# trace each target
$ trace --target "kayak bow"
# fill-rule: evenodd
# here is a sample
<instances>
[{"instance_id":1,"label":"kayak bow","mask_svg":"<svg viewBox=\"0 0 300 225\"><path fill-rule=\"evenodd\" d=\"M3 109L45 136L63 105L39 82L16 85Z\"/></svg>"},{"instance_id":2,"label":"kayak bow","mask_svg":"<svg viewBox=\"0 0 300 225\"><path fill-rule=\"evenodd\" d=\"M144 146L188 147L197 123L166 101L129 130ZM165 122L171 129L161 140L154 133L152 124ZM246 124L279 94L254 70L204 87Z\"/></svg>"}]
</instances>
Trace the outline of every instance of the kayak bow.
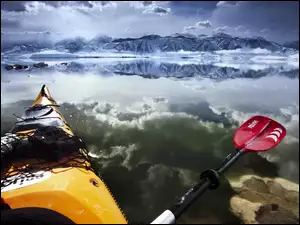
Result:
<instances>
[{"instance_id":1,"label":"kayak bow","mask_svg":"<svg viewBox=\"0 0 300 225\"><path fill-rule=\"evenodd\" d=\"M72 166L76 162L76 158L72 158L64 157L54 164L49 162L42 162L39 170L26 171L26 173L14 173L17 167L34 164L32 159L22 159L11 165L1 173L1 196L11 208L36 207L51 209L62 214L78 224L86 223L97 224L127 223L125 217L118 206L104 182L96 174L93 170L86 169L92 165L88 160L88 156L81 164L86 165L79 168ZM65 119L58 109L58 105L51 96L48 88L44 85L36 99L31 106L13 127L11 132L20 135L30 135L35 129L48 126L60 128L70 136L74 136L73 132ZM46 171L42 169L48 166L52 168ZM61 165L64 163L69 163L67 167Z\"/></svg>"}]
</instances>

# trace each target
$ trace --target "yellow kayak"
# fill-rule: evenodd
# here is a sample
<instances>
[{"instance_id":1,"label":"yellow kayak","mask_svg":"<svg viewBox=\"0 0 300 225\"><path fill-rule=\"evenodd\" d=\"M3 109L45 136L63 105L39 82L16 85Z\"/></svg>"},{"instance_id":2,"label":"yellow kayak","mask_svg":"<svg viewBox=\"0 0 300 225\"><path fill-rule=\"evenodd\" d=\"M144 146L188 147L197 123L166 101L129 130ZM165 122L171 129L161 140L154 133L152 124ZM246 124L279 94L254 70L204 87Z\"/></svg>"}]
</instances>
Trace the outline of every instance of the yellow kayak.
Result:
<instances>
[{"instance_id":1,"label":"yellow kayak","mask_svg":"<svg viewBox=\"0 0 300 225\"><path fill-rule=\"evenodd\" d=\"M115 224L113 223L124 224L128 222L105 184L92 168L86 149L81 147L76 152L72 151L65 153L63 148L60 158L57 156L48 160L38 158L39 153L40 152L46 152L46 148L41 148L36 154L37 158L31 157L20 157L8 165L6 169L1 173L1 196L9 206L13 209L25 207L39 207L53 210L62 214L77 224ZM44 85L36 99L30 108L25 111L25 117L19 118L19 120L10 131L22 137L27 142L38 128L44 128L49 126L58 128L61 132L70 137L75 137L70 127L61 113L57 104L51 96L48 88ZM48 145L47 150L48 152L51 145Z\"/></svg>"}]
</instances>

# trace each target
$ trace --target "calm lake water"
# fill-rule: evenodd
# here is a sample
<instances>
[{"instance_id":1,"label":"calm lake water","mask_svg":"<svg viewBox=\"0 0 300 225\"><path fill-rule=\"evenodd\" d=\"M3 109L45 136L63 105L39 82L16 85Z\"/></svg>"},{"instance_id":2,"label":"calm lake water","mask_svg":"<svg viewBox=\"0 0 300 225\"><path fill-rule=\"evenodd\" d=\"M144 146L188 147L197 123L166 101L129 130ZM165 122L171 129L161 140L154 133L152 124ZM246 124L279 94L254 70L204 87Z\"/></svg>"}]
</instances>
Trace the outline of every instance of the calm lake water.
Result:
<instances>
[{"instance_id":1,"label":"calm lake water","mask_svg":"<svg viewBox=\"0 0 300 225\"><path fill-rule=\"evenodd\" d=\"M197 202L181 219L178 223L211 223L220 221L227 223L240 221L229 210L229 200L234 193L227 180L246 174L254 174L265 177L281 177L299 183L299 67L289 67L282 65L216 65L153 60L111 59L48 61L49 67L22 71L6 71L1 65L1 134L8 131L16 120L13 114L21 115L25 107L30 105L44 83L48 86L52 95L61 105L61 109L75 133L83 137L94 157L99 171L127 216L130 222L150 222L161 212L172 204L199 179L199 175L203 170L217 167L226 155L233 151L233 136L235 129L250 117L258 114L268 116L282 123L287 128L287 137L278 147L262 155L250 154L243 156L228 172L220 188L204 195Z\"/></svg>"}]
</instances>

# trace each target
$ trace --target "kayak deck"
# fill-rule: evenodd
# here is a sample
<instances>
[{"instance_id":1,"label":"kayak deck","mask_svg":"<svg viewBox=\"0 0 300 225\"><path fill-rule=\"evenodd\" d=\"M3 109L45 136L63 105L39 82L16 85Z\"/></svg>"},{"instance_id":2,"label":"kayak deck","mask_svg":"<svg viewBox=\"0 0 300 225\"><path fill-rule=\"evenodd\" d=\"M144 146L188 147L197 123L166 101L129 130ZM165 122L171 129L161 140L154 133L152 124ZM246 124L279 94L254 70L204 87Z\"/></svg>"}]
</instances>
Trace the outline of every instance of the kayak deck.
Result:
<instances>
[{"instance_id":1,"label":"kayak deck","mask_svg":"<svg viewBox=\"0 0 300 225\"><path fill-rule=\"evenodd\" d=\"M10 164L8 168L1 174L1 195L10 206L11 208L32 207L38 207L51 209L64 215L74 222L79 224L84 223L98 224L127 223L126 219L103 180L100 179L92 168L86 149L81 148L77 151L64 155L56 160L44 160L32 158L28 159L22 157ZM25 111L25 116L21 118L13 127L11 131L28 139L34 134L37 128L46 128L50 126L57 128L70 138L74 137L72 130L63 116L60 112L57 104L51 96L47 87L43 86L37 98L33 103L31 108ZM47 151L44 149L40 149L40 152Z\"/></svg>"}]
</instances>

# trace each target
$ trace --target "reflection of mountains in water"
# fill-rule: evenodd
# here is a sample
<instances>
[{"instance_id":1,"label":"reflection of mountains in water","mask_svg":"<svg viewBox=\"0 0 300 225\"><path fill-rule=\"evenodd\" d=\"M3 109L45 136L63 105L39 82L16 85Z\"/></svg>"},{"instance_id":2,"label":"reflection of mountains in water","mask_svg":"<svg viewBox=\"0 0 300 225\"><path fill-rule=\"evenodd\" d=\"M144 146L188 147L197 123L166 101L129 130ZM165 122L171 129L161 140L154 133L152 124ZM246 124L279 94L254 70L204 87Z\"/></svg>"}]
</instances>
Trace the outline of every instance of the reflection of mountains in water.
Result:
<instances>
[{"instance_id":1,"label":"reflection of mountains in water","mask_svg":"<svg viewBox=\"0 0 300 225\"><path fill-rule=\"evenodd\" d=\"M82 73L90 71L96 72L105 75L114 74L131 76L132 75L137 75L146 78L151 78L153 79L163 77L173 77L177 78L194 77L201 77L219 80L239 78L251 78L253 79L273 75L279 75L291 78L299 78L299 69L294 68L276 67L271 67L260 69L252 69L250 66L246 69L242 69L230 67L222 67L210 64L183 64L162 62L160 63L148 60L138 60L140 61L118 62L103 65L99 64L84 64L73 62L57 67L58 71L69 72L78 72Z\"/></svg>"},{"instance_id":2,"label":"reflection of mountains in water","mask_svg":"<svg viewBox=\"0 0 300 225\"><path fill-rule=\"evenodd\" d=\"M162 62L151 60L131 60L129 61L104 61L95 63L71 62L58 63L54 65L50 65L43 63L39 63L31 65L19 65L10 71L6 70L7 65L1 63L1 71L7 73L16 72L33 74L31 73L39 74L42 72L48 72L52 73L56 71L67 73L78 73L83 74L91 72L92 73L104 76L119 75L131 76L135 75L150 79L154 79L162 77L172 77L180 79L191 77L207 78L217 80L222 80L240 78L245 78L254 79L268 76L277 75L292 78L299 78L299 68L282 66L264 67L258 67L255 65L239 65L238 67L222 66L211 64L205 64L189 63L181 64L177 62ZM41 65L45 65L42 67L36 66L35 65Z\"/></svg>"}]
</instances>

